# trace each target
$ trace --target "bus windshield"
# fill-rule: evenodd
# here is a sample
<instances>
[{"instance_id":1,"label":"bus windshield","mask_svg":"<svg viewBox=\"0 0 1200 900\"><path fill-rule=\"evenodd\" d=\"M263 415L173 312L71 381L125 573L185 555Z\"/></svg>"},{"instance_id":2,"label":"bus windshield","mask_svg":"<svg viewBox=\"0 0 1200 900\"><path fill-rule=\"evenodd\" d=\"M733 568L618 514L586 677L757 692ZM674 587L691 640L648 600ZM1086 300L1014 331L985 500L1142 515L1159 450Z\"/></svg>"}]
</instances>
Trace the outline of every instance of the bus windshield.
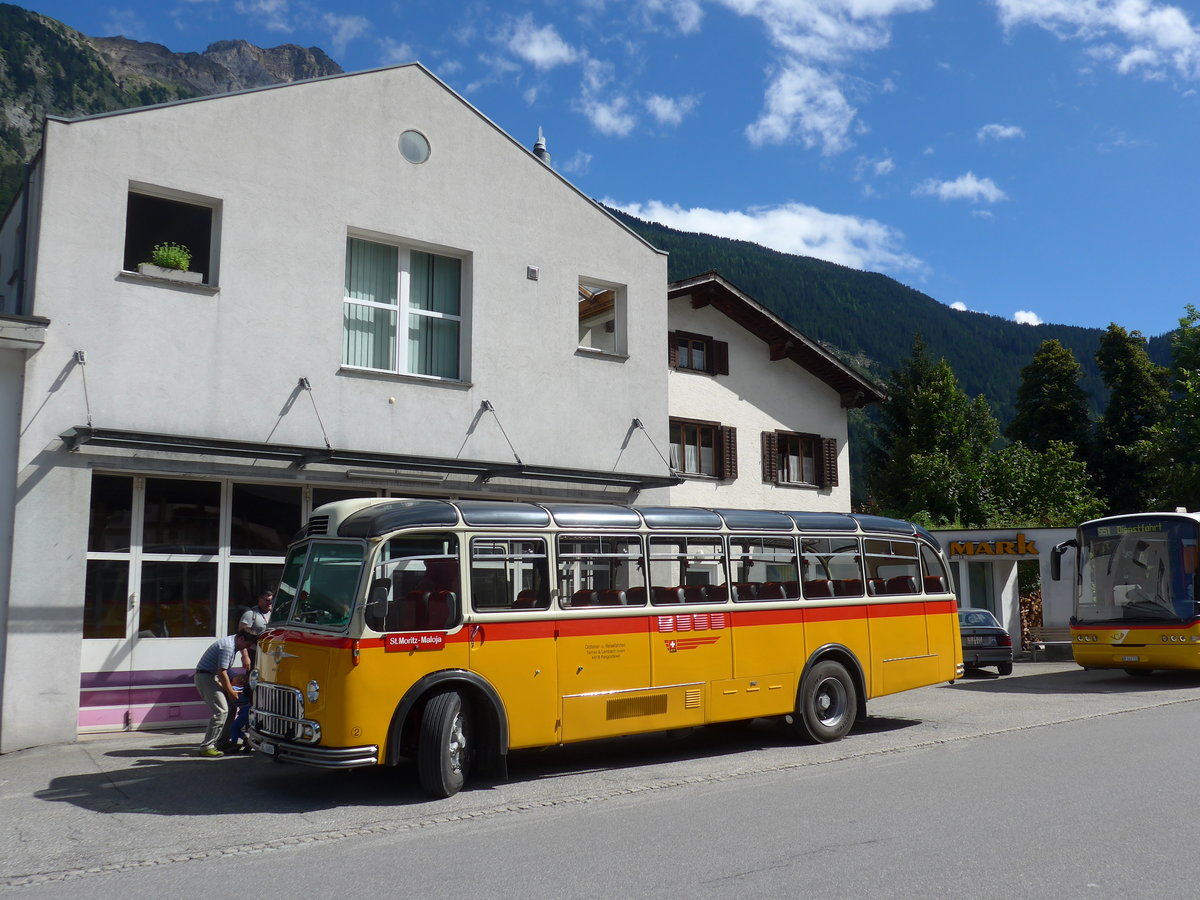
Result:
<instances>
[{"instance_id":1,"label":"bus windshield","mask_svg":"<svg viewBox=\"0 0 1200 900\"><path fill-rule=\"evenodd\" d=\"M272 623L289 621L342 629L348 623L355 600L365 549L361 543L315 541L293 547L286 560L276 598L276 605Z\"/></svg>"},{"instance_id":2,"label":"bus windshield","mask_svg":"<svg viewBox=\"0 0 1200 900\"><path fill-rule=\"evenodd\" d=\"M1194 583L1197 555L1197 524L1191 520L1162 517L1147 517L1138 519L1129 518L1083 526L1080 535L1080 580L1075 609L1075 624L1190 621L1196 617Z\"/></svg>"}]
</instances>

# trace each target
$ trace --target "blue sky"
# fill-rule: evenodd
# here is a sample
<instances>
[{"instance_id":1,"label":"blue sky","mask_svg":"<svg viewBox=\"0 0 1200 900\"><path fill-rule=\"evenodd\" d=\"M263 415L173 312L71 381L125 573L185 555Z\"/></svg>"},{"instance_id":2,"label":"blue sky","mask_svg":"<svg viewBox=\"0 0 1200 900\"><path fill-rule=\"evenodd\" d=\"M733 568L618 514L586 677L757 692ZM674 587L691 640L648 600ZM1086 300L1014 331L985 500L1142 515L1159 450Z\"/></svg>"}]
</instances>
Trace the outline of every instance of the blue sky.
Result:
<instances>
[{"instance_id":1,"label":"blue sky","mask_svg":"<svg viewBox=\"0 0 1200 900\"><path fill-rule=\"evenodd\" d=\"M1152 336L1174 328L1187 303L1200 304L1200 178L1200 4L1128 0L517 0L505 3L411 0L49 0L29 7L92 36L120 35L195 52L216 40L242 38L264 47L287 43L321 47L347 71L419 60L512 136L530 147L543 127L555 167L587 194L637 215L685 230L724 235L892 276L948 305L1024 321L1106 327L1111 321Z\"/></svg>"}]
</instances>

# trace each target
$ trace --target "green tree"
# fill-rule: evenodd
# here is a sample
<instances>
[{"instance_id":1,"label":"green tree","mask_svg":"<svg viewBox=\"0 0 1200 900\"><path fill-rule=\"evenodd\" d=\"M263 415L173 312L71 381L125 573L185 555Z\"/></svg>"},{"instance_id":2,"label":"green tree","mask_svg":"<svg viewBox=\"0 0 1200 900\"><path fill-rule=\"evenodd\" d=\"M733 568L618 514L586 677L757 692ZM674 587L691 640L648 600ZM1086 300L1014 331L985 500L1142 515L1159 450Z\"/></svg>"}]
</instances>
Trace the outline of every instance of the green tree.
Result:
<instances>
[{"instance_id":1,"label":"green tree","mask_svg":"<svg viewBox=\"0 0 1200 900\"><path fill-rule=\"evenodd\" d=\"M1089 486L1085 463L1075 457L1075 445L1051 439L1043 451L1033 450L1018 442L997 451L991 448L998 435L998 425L983 395L971 400L960 386L947 361L931 362L919 336L908 361L887 383L887 400L882 404L880 424L868 458L869 487L880 511L932 526L997 527L1073 525L1100 514L1103 507Z\"/></svg>"},{"instance_id":2,"label":"green tree","mask_svg":"<svg viewBox=\"0 0 1200 900\"><path fill-rule=\"evenodd\" d=\"M1149 508L1167 509L1182 506L1192 509L1200 508L1200 313L1194 305L1188 304L1185 316L1179 319L1179 329L1171 334L1172 362L1169 371L1170 403L1163 419L1149 428L1149 437L1142 442L1142 458L1147 468L1153 473L1151 483L1159 488L1158 497L1151 497Z\"/></svg>"},{"instance_id":3,"label":"green tree","mask_svg":"<svg viewBox=\"0 0 1200 900\"><path fill-rule=\"evenodd\" d=\"M983 520L988 527L1071 527L1101 514L1104 507L1088 483L1088 473L1084 462L1076 458L1076 446L1064 442L1051 441L1044 451L1035 451L1018 442L988 454L983 463L981 508Z\"/></svg>"},{"instance_id":4,"label":"green tree","mask_svg":"<svg viewBox=\"0 0 1200 900\"><path fill-rule=\"evenodd\" d=\"M1155 439L1154 429L1166 416L1168 401L1167 370L1151 361L1146 350L1146 341L1139 331L1128 332L1113 322L1102 336L1096 359L1105 383L1110 392L1110 399L1096 430L1092 468L1099 493L1111 513L1130 513L1152 508L1161 490L1156 483L1156 468L1146 464L1147 444Z\"/></svg>"},{"instance_id":5,"label":"green tree","mask_svg":"<svg viewBox=\"0 0 1200 900\"><path fill-rule=\"evenodd\" d=\"M1084 461L1088 456L1092 427L1085 393L1080 384L1083 371L1071 350L1056 339L1044 341L1030 363L1021 370L1021 379L1016 396L1015 415L1005 433L1010 440L1020 442L1033 451L1045 451L1055 441L1071 445L1077 458Z\"/></svg>"},{"instance_id":6,"label":"green tree","mask_svg":"<svg viewBox=\"0 0 1200 900\"><path fill-rule=\"evenodd\" d=\"M923 339L916 337L910 358L893 374L887 385L888 399L881 405L879 425L868 461L868 484L874 500L884 512L932 524L973 521L980 515L978 500L982 460L998 433L998 425L982 395L972 401L961 388L949 364L944 359L934 363L928 357Z\"/></svg>"}]
</instances>

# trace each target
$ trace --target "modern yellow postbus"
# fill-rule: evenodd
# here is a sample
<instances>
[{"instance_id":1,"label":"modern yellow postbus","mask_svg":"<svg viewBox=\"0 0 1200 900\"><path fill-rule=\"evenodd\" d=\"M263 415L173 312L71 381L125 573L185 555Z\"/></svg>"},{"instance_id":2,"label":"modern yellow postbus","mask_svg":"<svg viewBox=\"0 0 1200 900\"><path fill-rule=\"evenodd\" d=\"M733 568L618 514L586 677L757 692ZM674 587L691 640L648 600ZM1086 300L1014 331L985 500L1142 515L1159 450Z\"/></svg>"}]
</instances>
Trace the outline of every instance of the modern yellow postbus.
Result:
<instances>
[{"instance_id":1,"label":"modern yellow postbus","mask_svg":"<svg viewBox=\"0 0 1200 900\"><path fill-rule=\"evenodd\" d=\"M1086 522L1079 527L1076 538L1055 546L1052 557L1052 578L1061 579L1061 557L1067 548L1077 549L1074 577L1074 607L1070 624L1074 659L1081 667L1122 669L1134 676L1156 669L1200 670L1200 619L1194 589L1200 533L1200 516L1183 511L1115 516Z\"/></svg>"},{"instance_id":2,"label":"modern yellow postbus","mask_svg":"<svg viewBox=\"0 0 1200 900\"><path fill-rule=\"evenodd\" d=\"M903 521L863 515L459 500L360 499L317 508L286 558L270 627L259 643L249 735L254 748L281 761L335 768L396 764L414 758L422 789L435 796L452 796L472 770L503 778L509 750L771 716L785 717L803 737L820 742L839 740L865 712L866 699L958 678L963 671L955 602L940 547L929 533Z\"/></svg>"}]
</instances>

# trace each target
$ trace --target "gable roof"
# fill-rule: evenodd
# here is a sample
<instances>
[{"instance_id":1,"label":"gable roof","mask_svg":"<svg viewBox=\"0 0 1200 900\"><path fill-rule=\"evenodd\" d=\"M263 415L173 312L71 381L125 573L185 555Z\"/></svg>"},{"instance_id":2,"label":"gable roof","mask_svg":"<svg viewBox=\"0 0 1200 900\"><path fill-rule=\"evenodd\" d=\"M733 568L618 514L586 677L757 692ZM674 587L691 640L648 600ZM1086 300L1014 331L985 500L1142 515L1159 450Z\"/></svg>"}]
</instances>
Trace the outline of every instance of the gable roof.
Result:
<instances>
[{"instance_id":1,"label":"gable roof","mask_svg":"<svg viewBox=\"0 0 1200 900\"><path fill-rule=\"evenodd\" d=\"M693 309L711 306L768 344L771 361L790 359L839 392L842 408L860 408L869 404L882 402L886 395L882 387L872 380L858 372L822 346L793 327L714 271L668 284L668 300L690 296Z\"/></svg>"}]
</instances>

